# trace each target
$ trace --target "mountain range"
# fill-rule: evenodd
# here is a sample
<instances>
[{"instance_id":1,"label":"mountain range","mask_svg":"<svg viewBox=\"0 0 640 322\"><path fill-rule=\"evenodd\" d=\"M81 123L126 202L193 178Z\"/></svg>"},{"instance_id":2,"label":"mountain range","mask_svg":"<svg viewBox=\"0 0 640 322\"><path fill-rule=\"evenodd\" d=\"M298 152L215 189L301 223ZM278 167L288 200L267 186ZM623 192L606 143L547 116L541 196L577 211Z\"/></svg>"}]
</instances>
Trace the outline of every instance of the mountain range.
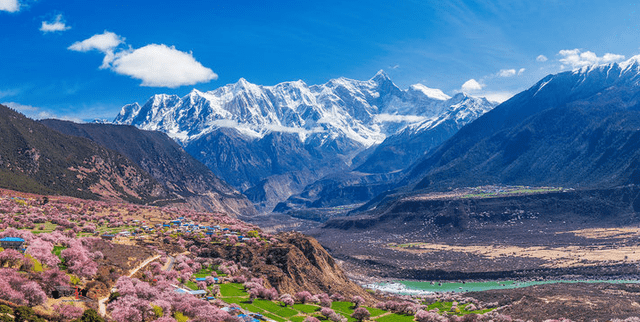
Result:
<instances>
[{"instance_id":1,"label":"mountain range","mask_svg":"<svg viewBox=\"0 0 640 322\"><path fill-rule=\"evenodd\" d=\"M107 148L121 153L153 177L169 194L174 196L174 202L183 202L187 204L193 209L212 212L219 211L238 216L249 216L255 213L255 209L246 197L217 177L205 166L187 153L174 141L162 132L140 130L132 126L128 126L105 124L78 124L72 122L48 119L39 121L48 127L65 134L89 139Z\"/></svg>"},{"instance_id":2,"label":"mountain range","mask_svg":"<svg viewBox=\"0 0 640 322\"><path fill-rule=\"evenodd\" d=\"M2 188L44 194L60 194L89 199L104 198L139 203L153 203L165 200L169 197L155 179L136 164L121 154L101 146L87 139L64 135L7 107L0 105L0 184Z\"/></svg>"},{"instance_id":3,"label":"mountain range","mask_svg":"<svg viewBox=\"0 0 640 322\"><path fill-rule=\"evenodd\" d=\"M212 212L222 212L236 216L255 214L255 209L247 198L215 176L210 170L188 154L164 133L139 130L135 127L104 124L78 124L66 121L52 120L34 121L7 107L0 105L0 188L43 194L75 196L82 198L132 202L141 204L168 205Z\"/></svg>"},{"instance_id":4,"label":"mountain range","mask_svg":"<svg viewBox=\"0 0 640 322\"><path fill-rule=\"evenodd\" d=\"M393 172L406 167L430 149L450 137L460 128L496 105L484 99L458 94L451 98L439 90L416 84L404 90L396 86L384 72L380 71L367 82L341 78L332 80L322 85L308 85L301 81L287 82L271 86L263 86L252 84L243 79L209 92L192 91L182 98L175 95L155 95L142 105L135 103L124 106L113 123L132 125L144 130L158 130L166 133L182 145L186 151L210 168L216 175L243 192L262 210L269 211L278 203L302 191L312 183L327 176L351 171L381 173Z\"/></svg>"},{"instance_id":5,"label":"mountain range","mask_svg":"<svg viewBox=\"0 0 640 322\"><path fill-rule=\"evenodd\" d=\"M464 128L432 153L425 156L415 164L403 183L415 190L499 183L504 184L550 185L560 186L601 188L640 183L640 155L639 151L640 125L640 64L637 56L625 62L586 67L576 70L547 76L529 89L518 94Z\"/></svg>"},{"instance_id":6,"label":"mountain range","mask_svg":"<svg viewBox=\"0 0 640 322\"><path fill-rule=\"evenodd\" d=\"M425 193L485 185L515 185L550 186L580 189L609 189L634 186L640 183L640 57L634 57L624 62L590 66L547 76L528 89L516 95L467 125L439 146L421 157L403 172L402 178L387 186L387 190L353 213L360 213L367 209L381 211L387 205Z\"/></svg>"}]
</instances>

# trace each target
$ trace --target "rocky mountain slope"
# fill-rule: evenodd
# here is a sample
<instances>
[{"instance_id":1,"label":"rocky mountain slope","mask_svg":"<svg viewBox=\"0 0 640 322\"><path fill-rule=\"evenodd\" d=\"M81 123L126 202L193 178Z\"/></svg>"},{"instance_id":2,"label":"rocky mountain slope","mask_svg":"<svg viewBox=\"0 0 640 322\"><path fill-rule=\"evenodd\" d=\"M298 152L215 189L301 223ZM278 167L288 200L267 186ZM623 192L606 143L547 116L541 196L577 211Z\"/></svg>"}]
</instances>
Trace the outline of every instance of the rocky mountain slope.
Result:
<instances>
[{"instance_id":1,"label":"rocky mountain slope","mask_svg":"<svg viewBox=\"0 0 640 322\"><path fill-rule=\"evenodd\" d=\"M53 120L44 120L40 122L48 127L68 135L87 138L107 148L121 153L134 162L160 183L166 191L182 202L186 202L191 208L202 211L219 211L242 216L249 216L255 214L255 209L247 198L218 178L205 166L187 153L174 141L162 132L140 130L132 126L101 124L79 124L67 121Z\"/></svg>"},{"instance_id":2,"label":"rocky mountain slope","mask_svg":"<svg viewBox=\"0 0 640 322\"><path fill-rule=\"evenodd\" d=\"M0 187L20 191L47 194L58 194L93 199L103 199L124 200L137 203L157 203L172 198L155 179L133 162L121 154L101 146L87 139L62 134L28 118L0 104Z\"/></svg>"},{"instance_id":3,"label":"rocky mountain slope","mask_svg":"<svg viewBox=\"0 0 640 322\"><path fill-rule=\"evenodd\" d=\"M306 290L315 294L324 292L330 294L339 293L349 297L358 295L368 299L373 298L364 289L348 279L342 269L323 247L313 238L297 233L290 232L276 235L283 242L265 250L256 249L251 247L244 247L216 246L210 247L201 252L199 256L206 257L221 258L234 261L252 269L254 273L264 276L272 287L277 288L279 292L293 294Z\"/></svg>"},{"instance_id":4,"label":"rocky mountain slope","mask_svg":"<svg viewBox=\"0 0 640 322\"><path fill-rule=\"evenodd\" d=\"M113 123L134 125L142 129L163 131L180 143L186 151L205 164L217 175L241 191L246 192L251 200L269 210L278 202L300 191L309 184L329 174L352 169L355 155L383 142L387 138L404 131L402 138L427 133L428 138L418 139L425 150L452 135L460 127L493 107L490 102L461 95L451 98L440 91L417 84L405 90L398 88L383 71L366 82L342 78L331 80L325 84L308 86L302 81L281 83L274 86L261 86L252 84L243 79L235 83L205 93L194 90L184 97L165 95L155 95L142 106L136 103L124 106ZM366 164L367 170L386 171L380 164L401 160L400 164L408 164L421 153L399 156L389 153L389 149L398 151L404 148L401 144L389 143L390 148L382 149L377 158ZM362 156L357 159L360 165L366 158ZM385 162L391 156L395 159Z\"/></svg>"},{"instance_id":5,"label":"rocky mountain slope","mask_svg":"<svg viewBox=\"0 0 640 322\"><path fill-rule=\"evenodd\" d=\"M484 184L508 184L549 185L579 187L610 187L640 182L640 155L638 148L640 121L639 103L640 91L640 64L637 56L625 62L587 67L577 70L548 76L529 89L517 95L476 120L460 131L432 153L428 154L415 164L403 183L411 189L440 190L449 187L472 186Z\"/></svg>"},{"instance_id":6,"label":"rocky mountain slope","mask_svg":"<svg viewBox=\"0 0 640 322\"><path fill-rule=\"evenodd\" d=\"M456 133L462 127L490 110L494 106L484 99L479 99L462 94L458 94L445 102L449 106L439 117L407 126L393 135L386 138L382 143L363 152L354 159L355 168L349 171L333 173L309 185L300 193L292 196L275 206L274 211L287 213L293 216L305 218L323 219L327 217L324 210L317 208L332 207L367 202L377 195L394 187L396 183L404 174L404 170L420 158Z\"/></svg>"}]
</instances>

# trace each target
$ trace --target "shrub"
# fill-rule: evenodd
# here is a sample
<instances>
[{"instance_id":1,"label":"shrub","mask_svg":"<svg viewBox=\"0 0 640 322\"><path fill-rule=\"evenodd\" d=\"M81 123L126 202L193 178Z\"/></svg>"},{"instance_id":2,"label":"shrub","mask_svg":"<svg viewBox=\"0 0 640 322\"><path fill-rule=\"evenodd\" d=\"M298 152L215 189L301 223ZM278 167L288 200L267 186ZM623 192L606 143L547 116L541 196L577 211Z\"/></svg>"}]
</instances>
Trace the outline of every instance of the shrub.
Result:
<instances>
[{"instance_id":1,"label":"shrub","mask_svg":"<svg viewBox=\"0 0 640 322\"><path fill-rule=\"evenodd\" d=\"M177 322L187 322L188 320L188 319L185 315L180 312L175 312L173 315L173 316Z\"/></svg>"},{"instance_id":2,"label":"shrub","mask_svg":"<svg viewBox=\"0 0 640 322\"><path fill-rule=\"evenodd\" d=\"M13 309L6 305L0 305L0 313L13 314Z\"/></svg>"},{"instance_id":3,"label":"shrub","mask_svg":"<svg viewBox=\"0 0 640 322\"><path fill-rule=\"evenodd\" d=\"M81 322L105 322L105 321L95 310L91 309L86 309L82 315L80 319Z\"/></svg>"}]
</instances>

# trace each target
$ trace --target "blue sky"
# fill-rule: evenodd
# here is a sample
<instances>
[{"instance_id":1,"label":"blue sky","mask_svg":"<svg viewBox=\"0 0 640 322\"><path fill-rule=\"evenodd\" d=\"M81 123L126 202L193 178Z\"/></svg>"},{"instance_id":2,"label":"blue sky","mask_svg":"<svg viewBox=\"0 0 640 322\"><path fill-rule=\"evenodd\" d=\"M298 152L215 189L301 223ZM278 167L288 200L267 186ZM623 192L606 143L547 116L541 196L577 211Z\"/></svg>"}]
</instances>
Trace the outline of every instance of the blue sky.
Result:
<instances>
[{"instance_id":1,"label":"blue sky","mask_svg":"<svg viewBox=\"0 0 640 322\"><path fill-rule=\"evenodd\" d=\"M300 79L309 84L320 84L337 77L367 80L382 68L403 89L416 82L452 94L462 91L500 101L527 88L546 75L588 64L618 61L640 54L640 20L637 1L583 1L561 0L518 1L231 1L39 0L0 0L0 100L34 118L53 117L90 121L96 118L113 119L123 104L145 101L155 93L186 95L193 87L205 92L235 82L242 77L253 83L265 85Z\"/></svg>"}]
</instances>

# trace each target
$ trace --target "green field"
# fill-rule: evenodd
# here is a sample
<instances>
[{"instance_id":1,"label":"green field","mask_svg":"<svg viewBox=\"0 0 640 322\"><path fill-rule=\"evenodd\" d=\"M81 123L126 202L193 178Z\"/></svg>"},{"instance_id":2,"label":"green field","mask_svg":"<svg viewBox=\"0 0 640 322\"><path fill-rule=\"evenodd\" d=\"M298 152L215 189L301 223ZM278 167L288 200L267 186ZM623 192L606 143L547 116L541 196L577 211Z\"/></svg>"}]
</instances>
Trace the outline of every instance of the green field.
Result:
<instances>
[{"instance_id":1,"label":"green field","mask_svg":"<svg viewBox=\"0 0 640 322\"><path fill-rule=\"evenodd\" d=\"M310 316L315 317L322 321L329 321L319 313L321 307L318 305L297 303L290 307L284 307L281 302L258 299L251 302L248 294L244 289L243 284L233 283L220 284L221 299L229 304L235 304L247 311L261 314L270 319L277 321L286 321L301 322ZM368 320L382 322L407 322L414 321L414 315L405 315L393 313L381 309L363 306L372 314ZM428 309L432 309L436 308L442 312L446 312L449 314L463 315L473 313L480 314L490 311L490 309L471 311L464 310L469 304L464 304L459 306L459 311L455 312L450 312L452 306L452 302L437 302L432 304L428 305ZM346 317L349 322L357 322L351 316L355 309L353 303L344 301L337 301L332 303L331 308L336 312Z\"/></svg>"},{"instance_id":2,"label":"green field","mask_svg":"<svg viewBox=\"0 0 640 322\"><path fill-rule=\"evenodd\" d=\"M44 222L46 223L42 223L36 224L35 228L30 231L35 234L44 233L50 233L54 231L57 227L59 225L49 222Z\"/></svg>"}]
</instances>

